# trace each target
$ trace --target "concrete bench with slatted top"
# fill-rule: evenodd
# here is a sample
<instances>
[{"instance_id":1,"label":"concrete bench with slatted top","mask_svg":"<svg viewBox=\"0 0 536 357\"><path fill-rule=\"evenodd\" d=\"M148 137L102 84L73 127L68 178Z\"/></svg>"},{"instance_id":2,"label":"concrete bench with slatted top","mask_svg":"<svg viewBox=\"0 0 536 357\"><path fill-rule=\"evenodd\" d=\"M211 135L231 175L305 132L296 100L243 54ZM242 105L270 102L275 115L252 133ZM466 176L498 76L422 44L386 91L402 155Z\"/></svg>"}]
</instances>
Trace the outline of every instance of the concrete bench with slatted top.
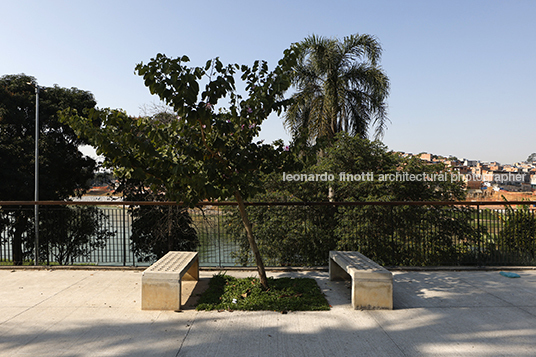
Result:
<instances>
[{"instance_id":1,"label":"concrete bench with slatted top","mask_svg":"<svg viewBox=\"0 0 536 357\"><path fill-rule=\"evenodd\" d=\"M167 310L180 311L181 307L181 280L199 280L199 273L198 252L170 251L142 273L142 310Z\"/></svg>"},{"instance_id":2,"label":"concrete bench with slatted top","mask_svg":"<svg viewBox=\"0 0 536 357\"><path fill-rule=\"evenodd\" d=\"M347 280L349 277L352 281L351 295L352 301L352 307L355 309L393 309L393 274L386 269L362 254L354 251L330 251L329 270L330 280Z\"/></svg>"}]
</instances>

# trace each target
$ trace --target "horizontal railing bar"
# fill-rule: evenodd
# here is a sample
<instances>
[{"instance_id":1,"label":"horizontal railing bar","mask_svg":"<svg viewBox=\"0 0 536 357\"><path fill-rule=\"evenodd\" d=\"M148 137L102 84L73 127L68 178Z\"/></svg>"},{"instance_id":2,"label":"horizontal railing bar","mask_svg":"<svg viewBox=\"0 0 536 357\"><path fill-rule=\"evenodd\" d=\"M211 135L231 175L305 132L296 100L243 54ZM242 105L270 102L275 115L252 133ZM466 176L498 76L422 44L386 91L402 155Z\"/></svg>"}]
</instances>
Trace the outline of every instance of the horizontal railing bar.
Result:
<instances>
[{"instance_id":1,"label":"horizontal railing bar","mask_svg":"<svg viewBox=\"0 0 536 357\"><path fill-rule=\"evenodd\" d=\"M351 206L364 206L368 205L375 206L468 206L486 206L497 205L501 206L512 205L536 205L536 201L387 201L369 201L347 202L309 202L303 201L301 202L244 202L245 205L254 206ZM183 206L183 202L157 201L0 201L0 206L30 206L39 205L45 206L56 205L60 206L64 205L83 206L91 205L108 206L142 206L146 205L167 206ZM199 202L194 206L232 206L237 205L237 202L232 202L226 201L224 202Z\"/></svg>"}]
</instances>

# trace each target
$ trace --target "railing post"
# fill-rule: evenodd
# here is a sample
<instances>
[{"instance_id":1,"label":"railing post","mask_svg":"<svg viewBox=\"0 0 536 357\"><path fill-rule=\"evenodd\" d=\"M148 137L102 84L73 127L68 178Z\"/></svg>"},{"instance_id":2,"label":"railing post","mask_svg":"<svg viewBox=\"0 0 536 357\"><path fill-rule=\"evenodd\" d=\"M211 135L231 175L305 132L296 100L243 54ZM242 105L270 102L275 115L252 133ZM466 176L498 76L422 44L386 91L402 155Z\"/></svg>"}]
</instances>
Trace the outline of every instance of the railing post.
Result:
<instances>
[{"instance_id":1,"label":"railing post","mask_svg":"<svg viewBox=\"0 0 536 357\"><path fill-rule=\"evenodd\" d=\"M480 266L481 265L482 247L482 234L480 226L480 206L481 205L477 204L477 224L478 244L478 251L477 262Z\"/></svg>"},{"instance_id":2,"label":"railing post","mask_svg":"<svg viewBox=\"0 0 536 357\"><path fill-rule=\"evenodd\" d=\"M123 246L123 266L126 266L126 214L125 209L126 211L126 206L123 204Z\"/></svg>"},{"instance_id":3,"label":"railing post","mask_svg":"<svg viewBox=\"0 0 536 357\"><path fill-rule=\"evenodd\" d=\"M218 244L218 261L219 267L222 267L223 266L222 261L222 253L221 249L222 241L220 225L221 221L220 222L221 216L220 218L221 211L219 206L216 207L218 207L217 212L217 218ZM204 213L203 216L205 216Z\"/></svg>"}]
</instances>

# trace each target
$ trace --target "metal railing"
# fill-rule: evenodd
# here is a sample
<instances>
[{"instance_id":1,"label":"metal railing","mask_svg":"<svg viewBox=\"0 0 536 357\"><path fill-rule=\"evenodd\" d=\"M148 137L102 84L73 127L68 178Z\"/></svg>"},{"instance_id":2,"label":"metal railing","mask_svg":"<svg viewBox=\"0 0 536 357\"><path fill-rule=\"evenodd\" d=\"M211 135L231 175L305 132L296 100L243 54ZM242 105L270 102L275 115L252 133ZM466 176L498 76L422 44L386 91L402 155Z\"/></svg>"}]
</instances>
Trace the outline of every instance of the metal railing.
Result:
<instances>
[{"instance_id":1,"label":"metal railing","mask_svg":"<svg viewBox=\"0 0 536 357\"><path fill-rule=\"evenodd\" d=\"M326 252L333 249L344 250L359 250L383 265L534 265L536 249L535 201L494 202L251 202L247 204L261 250L268 265L327 265ZM29 202L0 202L0 263L12 265L14 255L23 257L27 264L32 264L34 250L33 209L37 203L40 208L40 261L44 264L82 264L136 266L150 265L151 261L141 261L134 252L132 242L132 208L144 206L176 206L170 202L61 202L51 201ZM235 202L203 203L188 211L197 234L201 266L252 265L234 208Z\"/></svg>"}]
</instances>

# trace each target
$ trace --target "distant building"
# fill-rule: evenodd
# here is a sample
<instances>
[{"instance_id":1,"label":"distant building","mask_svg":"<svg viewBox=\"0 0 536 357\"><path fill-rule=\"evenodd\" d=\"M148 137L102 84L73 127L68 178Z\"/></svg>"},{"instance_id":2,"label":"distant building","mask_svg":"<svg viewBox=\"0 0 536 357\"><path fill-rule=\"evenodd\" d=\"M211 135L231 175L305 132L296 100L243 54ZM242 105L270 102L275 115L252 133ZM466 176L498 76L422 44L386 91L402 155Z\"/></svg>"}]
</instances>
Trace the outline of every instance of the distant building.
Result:
<instances>
[{"instance_id":1,"label":"distant building","mask_svg":"<svg viewBox=\"0 0 536 357\"><path fill-rule=\"evenodd\" d=\"M420 154L421 161L422 160L430 162L432 161L432 154L427 153L424 153Z\"/></svg>"},{"instance_id":2,"label":"distant building","mask_svg":"<svg viewBox=\"0 0 536 357\"><path fill-rule=\"evenodd\" d=\"M536 189L536 174L531 174L530 177L530 181L531 187L532 189Z\"/></svg>"},{"instance_id":3,"label":"distant building","mask_svg":"<svg viewBox=\"0 0 536 357\"><path fill-rule=\"evenodd\" d=\"M476 160L471 160L463 159L463 166L473 167L478 166L476 165L480 162Z\"/></svg>"}]
</instances>

